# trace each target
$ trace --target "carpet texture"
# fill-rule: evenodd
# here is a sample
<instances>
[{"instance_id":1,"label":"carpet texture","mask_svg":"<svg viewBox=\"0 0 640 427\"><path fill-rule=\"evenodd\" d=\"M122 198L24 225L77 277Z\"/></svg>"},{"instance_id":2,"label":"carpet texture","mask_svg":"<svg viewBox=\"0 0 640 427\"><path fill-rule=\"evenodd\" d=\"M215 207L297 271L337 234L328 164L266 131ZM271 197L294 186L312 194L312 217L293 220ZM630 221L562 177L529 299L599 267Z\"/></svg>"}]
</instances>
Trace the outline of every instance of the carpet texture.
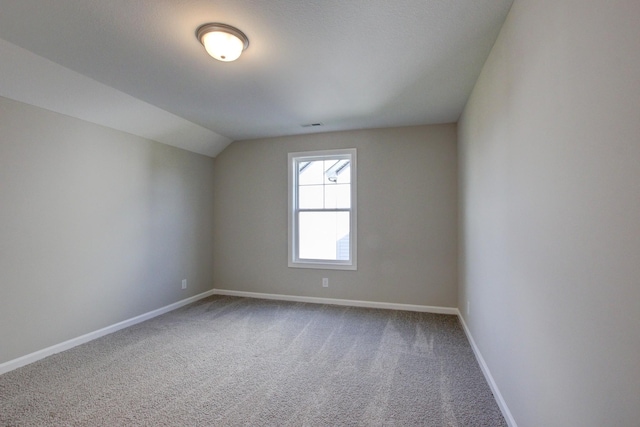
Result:
<instances>
[{"instance_id":1,"label":"carpet texture","mask_svg":"<svg viewBox=\"0 0 640 427\"><path fill-rule=\"evenodd\" d=\"M213 296L164 315L93 341L0 376L0 426L502 426L506 425L456 316L263 300L221 296Z\"/></svg>"}]
</instances>

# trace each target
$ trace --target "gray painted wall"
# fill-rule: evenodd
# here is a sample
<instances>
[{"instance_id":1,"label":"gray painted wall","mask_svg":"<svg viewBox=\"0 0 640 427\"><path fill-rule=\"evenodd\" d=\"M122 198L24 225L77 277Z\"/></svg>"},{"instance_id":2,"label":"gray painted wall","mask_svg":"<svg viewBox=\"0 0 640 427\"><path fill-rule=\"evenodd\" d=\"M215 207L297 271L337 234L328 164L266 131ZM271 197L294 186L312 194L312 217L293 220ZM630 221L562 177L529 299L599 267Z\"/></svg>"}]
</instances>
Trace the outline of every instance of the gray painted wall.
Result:
<instances>
[{"instance_id":1,"label":"gray painted wall","mask_svg":"<svg viewBox=\"0 0 640 427\"><path fill-rule=\"evenodd\" d=\"M0 363L10 360L153 310L212 288L213 204L212 188L213 159L6 99L0 97ZM180 284L182 278L188 278L188 290L181 290Z\"/></svg>"},{"instance_id":2,"label":"gray painted wall","mask_svg":"<svg viewBox=\"0 0 640 427\"><path fill-rule=\"evenodd\" d=\"M221 289L291 295L455 307L457 300L457 152L455 125L431 126L330 133L234 142L215 159L215 214L214 273L215 287ZM344 271L289 268L287 264L287 152L356 147L358 159L358 271ZM330 278L330 288L321 288L322 277Z\"/></svg>"},{"instance_id":3,"label":"gray painted wall","mask_svg":"<svg viewBox=\"0 0 640 427\"><path fill-rule=\"evenodd\" d=\"M462 238L463 244L459 306L511 412L519 426L637 426L640 421L640 29L640 1L598 1L516 0L468 103L458 128L461 147Z\"/></svg>"}]
</instances>

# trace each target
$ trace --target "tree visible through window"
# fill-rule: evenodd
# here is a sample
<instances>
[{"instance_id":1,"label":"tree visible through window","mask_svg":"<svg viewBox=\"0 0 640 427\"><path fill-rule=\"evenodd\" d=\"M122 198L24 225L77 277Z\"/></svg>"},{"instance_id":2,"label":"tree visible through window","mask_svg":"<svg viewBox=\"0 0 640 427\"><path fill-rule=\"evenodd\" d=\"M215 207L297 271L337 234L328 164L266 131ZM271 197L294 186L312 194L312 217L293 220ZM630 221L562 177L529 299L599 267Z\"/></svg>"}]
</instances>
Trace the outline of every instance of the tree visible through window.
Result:
<instances>
[{"instance_id":1,"label":"tree visible through window","mask_svg":"<svg viewBox=\"0 0 640 427\"><path fill-rule=\"evenodd\" d=\"M356 269L355 233L356 229L355 205L356 185L356 153L355 149L315 152L289 153L289 266L296 267L347 269Z\"/></svg>"}]
</instances>

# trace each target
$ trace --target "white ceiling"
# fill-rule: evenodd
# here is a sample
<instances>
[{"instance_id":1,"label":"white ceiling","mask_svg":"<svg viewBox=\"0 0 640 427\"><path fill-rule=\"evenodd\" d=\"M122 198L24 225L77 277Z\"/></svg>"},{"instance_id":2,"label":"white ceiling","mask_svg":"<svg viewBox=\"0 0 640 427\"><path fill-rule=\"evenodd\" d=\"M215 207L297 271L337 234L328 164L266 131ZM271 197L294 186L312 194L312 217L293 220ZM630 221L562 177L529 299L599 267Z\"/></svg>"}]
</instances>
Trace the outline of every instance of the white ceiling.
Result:
<instances>
[{"instance_id":1,"label":"white ceiling","mask_svg":"<svg viewBox=\"0 0 640 427\"><path fill-rule=\"evenodd\" d=\"M215 157L232 140L328 131L441 123L457 121L513 0L85 0L0 0L0 85L1 95ZM223 22L237 27L248 35L251 44L237 62L221 63L208 56L194 35L197 27L206 22ZM324 127L309 129L301 125L322 122Z\"/></svg>"}]
</instances>

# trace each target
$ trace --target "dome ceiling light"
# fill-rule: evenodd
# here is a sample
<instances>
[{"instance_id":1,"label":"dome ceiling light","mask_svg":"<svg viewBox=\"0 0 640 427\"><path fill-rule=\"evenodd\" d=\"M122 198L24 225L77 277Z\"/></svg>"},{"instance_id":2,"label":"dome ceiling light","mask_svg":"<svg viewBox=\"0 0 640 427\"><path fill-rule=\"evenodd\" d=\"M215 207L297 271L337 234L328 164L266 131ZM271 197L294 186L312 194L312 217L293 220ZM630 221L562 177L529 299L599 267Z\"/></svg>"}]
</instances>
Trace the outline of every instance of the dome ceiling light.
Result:
<instances>
[{"instance_id":1,"label":"dome ceiling light","mask_svg":"<svg viewBox=\"0 0 640 427\"><path fill-rule=\"evenodd\" d=\"M196 34L198 40L202 43L209 55L218 60L225 62L230 62L238 59L241 54L249 45L249 41L247 37L243 32L236 28L222 23L209 23L201 26L197 29Z\"/></svg>"}]
</instances>

